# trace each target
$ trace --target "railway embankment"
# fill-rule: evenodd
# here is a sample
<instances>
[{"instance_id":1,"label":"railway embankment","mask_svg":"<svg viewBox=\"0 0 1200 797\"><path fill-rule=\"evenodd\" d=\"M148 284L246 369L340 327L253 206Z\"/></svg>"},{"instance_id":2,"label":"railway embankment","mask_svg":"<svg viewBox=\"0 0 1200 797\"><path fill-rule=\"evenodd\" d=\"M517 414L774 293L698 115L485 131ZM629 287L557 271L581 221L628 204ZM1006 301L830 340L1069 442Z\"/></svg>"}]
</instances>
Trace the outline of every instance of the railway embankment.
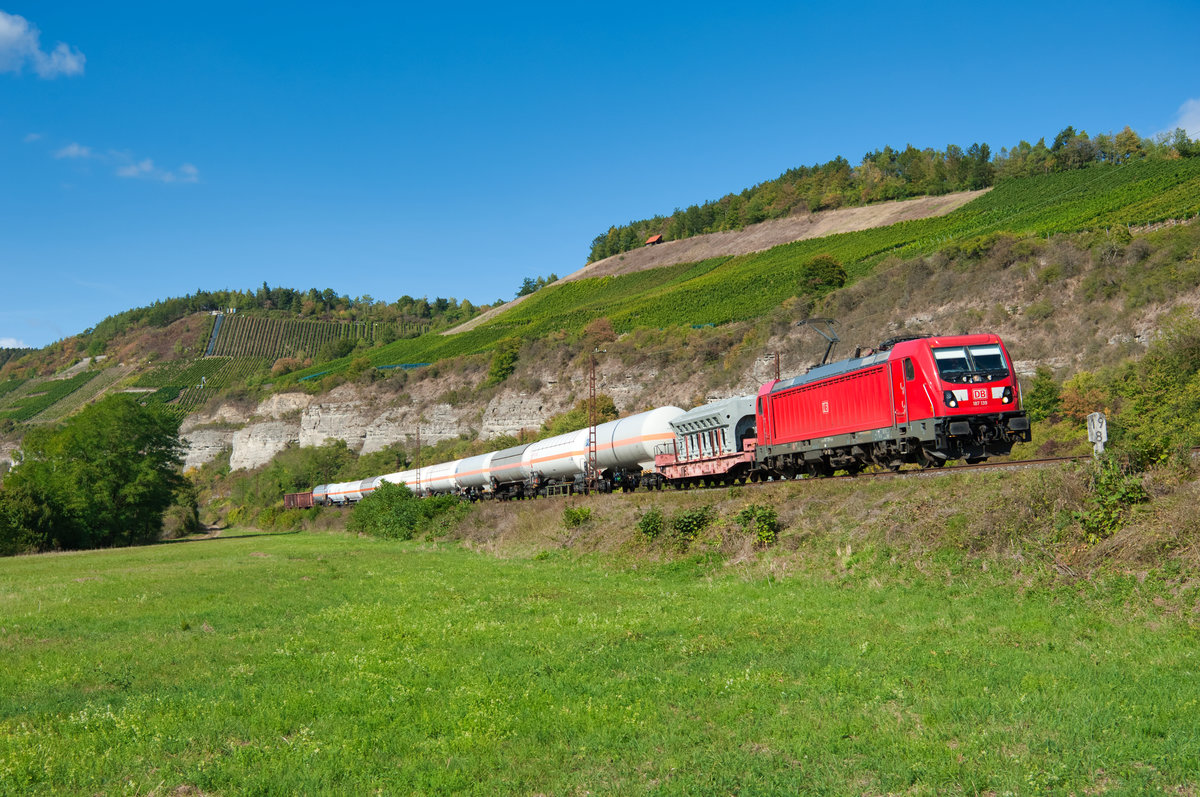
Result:
<instances>
[{"instance_id":1,"label":"railway embankment","mask_svg":"<svg viewBox=\"0 0 1200 797\"><path fill-rule=\"evenodd\" d=\"M1200 532L1192 508L1200 497L1196 466L1155 470L1137 477L1146 499L1124 503L1097 494L1092 463L1065 461L1034 467L911 472L888 478L807 479L702 490L671 490L476 504L445 536L476 551L502 557L597 556L628 565L675 562L755 576L783 577L793 572L824 573L830 578L858 584L904 565L932 577L951 579L963 570L1004 572L1019 580L1083 581L1102 571L1144 578L1177 577L1181 600L1200 609L1200 588L1191 578L1200 572ZM771 541L765 543L753 521L766 508L776 523ZM1104 533L1097 537L1087 519L1108 512ZM325 518L345 518L348 510ZM660 524L645 521L656 514Z\"/></svg>"}]
</instances>

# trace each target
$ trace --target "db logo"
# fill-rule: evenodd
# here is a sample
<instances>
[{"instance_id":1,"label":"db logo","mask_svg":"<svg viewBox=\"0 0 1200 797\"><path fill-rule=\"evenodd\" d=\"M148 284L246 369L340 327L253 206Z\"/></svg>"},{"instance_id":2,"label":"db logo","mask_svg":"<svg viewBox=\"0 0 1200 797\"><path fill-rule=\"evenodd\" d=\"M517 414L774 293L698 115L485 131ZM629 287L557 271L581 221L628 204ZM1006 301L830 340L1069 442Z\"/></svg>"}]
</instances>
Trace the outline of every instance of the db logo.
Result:
<instances>
[{"instance_id":1,"label":"db logo","mask_svg":"<svg viewBox=\"0 0 1200 797\"><path fill-rule=\"evenodd\" d=\"M972 391L974 401L975 400L986 400L988 397L988 390L985 388L977 388Z\"/></svg>"},{"instance_id":2,"label":"db logo","mask_svg":"<svg viewBox=\"0 0 1200 797\"><path fill-rule=\"evenodd\" d=\"M829 409L829 401L822 401L822 410L823 414L828 414L830 410Z\"/></svg>"}]
</instances>

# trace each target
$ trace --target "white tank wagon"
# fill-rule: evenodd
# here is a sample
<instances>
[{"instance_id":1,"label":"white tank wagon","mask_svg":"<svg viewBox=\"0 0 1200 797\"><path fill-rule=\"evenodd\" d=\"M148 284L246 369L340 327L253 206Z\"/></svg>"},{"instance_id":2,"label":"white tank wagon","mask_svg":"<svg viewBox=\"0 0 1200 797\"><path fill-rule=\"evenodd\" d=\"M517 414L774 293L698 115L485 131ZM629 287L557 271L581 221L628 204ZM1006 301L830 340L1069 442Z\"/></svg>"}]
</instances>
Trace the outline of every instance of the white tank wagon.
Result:
<instances>
[{"instance_id":1,"label":"white tank wagon","mask_svg":"<svg viewBox=\"0 0 1200 797\"><path fill-rule=\"evenodd\" d=\"M485 454L471 457L457 461L456 479L459 492L473 500L490 495L493 488L491 479L492 463L498 452L490 452Z\"/></svg>"},{"instance_id":2,"label":"white tank wagon","mask_svg":"<svg viewBox=\"0 0 1200 797\"><path fill-rule=\"evenodd\" d=\"M641 486L659 487L662 481L653 471L655 446L675 438L669 422L684 412L678 407L663 407L598 425L596 429L596 461L599 479L597 486L601 491L609 491L618 487L626 491ZM524 456L533 477L533 487L540 495L569 484L568 492L584 482L587 472L589 453L589 429L583 429L530 444Z\"/></svg>"},{"instance_id":3,"label":"white tank wagon","mask_svg":"<svg viewBox=\"0 0 1200 797\"><path fill-rule=\"evenodd\" d=\"M524 458L535 481L535 486L580 482L586 472L586 463L588 440L588 430L584 429L534 442L527 449Z\"/></svg>"},{"instance_id":4,"label":"white tank wagon","mask_svg":"<svg viewBox=\"0 0 1200 797\"><path fill-rule=\"evenodd\" d=\"M665 441L673 440L676 435L671 422L685 413L678 407L663 407L597 426L597 464L601 471L612 469L631 469L634 465L643 472L653 470L656 448Z\"/></svg>"},{"instance_id":5,"label":"white tank wagon","mask_svg":"<svg viewBox=\"0 0 1200 797\"><path fill-rule=\"evenodd\" d=\"M332 483L315 488L313 492L314 503L325 505L355 503L374 490L380 477L369 477L371 478L340 483Z\"/></svg>"},{"instance_id":6,"label":"white tank wagon","mask_svg":"<svg viewBox=\"0 0 1200 797\"><path fill-rule=\"evenodd\" d=\"M488 476L494 496L502 498L524 497L524 486L531 478L531 472L525 454L531 444L520 444L494 453L489 470Z\"/></svg>"},{"instance_id":7,"label":"white tank wagon","mask_svg":"<svg viewBox=\"0 0 1200 797\"><path fill-rule=\"evenodd\" d=\"M529 497L582 490L587 473L589 454L589 429L576 431L490 453L356 481L318 486L313 492L314 502L326 504L353 504L375 490L381 481L405 485L417 495L456 494L473 499L492 497L504 499ZM662 478L653 471L655 446L675 438L670 422L685 412L678 407L663 407L598 425L596 431L596 457L599 474L597 489L608 492L616 487L629 490L641 485L661 488Z\"/></svg>"},{"instance_id":8,"label":"white tank wagon","mask_svg":"<svg viewBox=\"0 0 1200 797\"><path fill-rule=\"evenodd\" d=\"M458 465L462 460L457 460L449 462L436 464L419 470L417 474L418 478L416 486L410 485L410 489L419 495L452 493L458 491L456 472Z\"/></svg>"}]
</instances>

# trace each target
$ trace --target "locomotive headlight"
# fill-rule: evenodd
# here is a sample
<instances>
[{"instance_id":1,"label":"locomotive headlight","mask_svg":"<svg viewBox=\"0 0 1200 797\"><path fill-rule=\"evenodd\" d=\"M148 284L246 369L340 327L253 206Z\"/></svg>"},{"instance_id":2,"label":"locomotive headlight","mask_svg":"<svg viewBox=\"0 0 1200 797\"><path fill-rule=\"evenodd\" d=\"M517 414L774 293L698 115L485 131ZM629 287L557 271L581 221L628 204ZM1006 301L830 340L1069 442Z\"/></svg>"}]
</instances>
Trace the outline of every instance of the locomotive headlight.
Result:
<instances>
[{"instance_id":1,"label":"locomotive headlight","mask_svg":"<svg viewBox=\"0 0 1200 797\"><path fill-rule=\"evenodd\" d=\"M953 391L945 390L943 398L946 406L950 408L957 408L958 402Z\"/></svg>"},{"instance_id":2,"label":"locomotive headlight","mask_svg":"<svg viewBox=\"0 0 1200 797\"><path fill-rule=\"evenodd\" d=\"M1011 386L1005 386L1002 396L1002 403L1007 404L1012 403L1013 399L1013 390Z\"/></svg>"}]
</instances>

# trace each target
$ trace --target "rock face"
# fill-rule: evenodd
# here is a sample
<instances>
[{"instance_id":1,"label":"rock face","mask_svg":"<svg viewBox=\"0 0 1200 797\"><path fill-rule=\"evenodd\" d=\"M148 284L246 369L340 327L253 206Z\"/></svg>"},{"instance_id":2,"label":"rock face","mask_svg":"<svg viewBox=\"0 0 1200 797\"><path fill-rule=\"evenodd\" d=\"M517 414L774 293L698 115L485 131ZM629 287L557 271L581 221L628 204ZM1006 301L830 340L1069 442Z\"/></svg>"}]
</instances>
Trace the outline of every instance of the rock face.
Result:
<instances>
[{"instance_id":1,"label":"rock face","mask_svg":"<svg viewBox=\"0 0 1200 797\"><path fill-rule=\"evenodd\" d=\"M213 460L225 449L231 449L230 469L251 469L265 464L288 445L319 446L332 439L345 441L349 448L359 453L372 453L395 443L414 445L418 432L423 445L467 434L479 434L479 412L475 407L450 405L435 398L445 390L421 390L423 402L416 405L409 396L388 396L369 387L346 385L319 399L304 393L276 394L248 412L226 405L210 415L189 418L181 433L186 445L185 468L195 468ZM541 399L515 400L510 396L498 400L492 415L495 429L482 432L482 438L538 427L558 406Z\"/></svg>"},{"instance_id":2,"label":"rock face","mask_svg":"<svg viewBox=\"0 0 1200 797\"><path fill-rule=\"evenodd\" d=\"M559 380L539 373L536 389L508 388L493 395L486 405L448 403L445 399L480 377L448 373L402 384L402 392L385 382L368 385L346 384L318 397L302 392L275 394L256 406L223 405L211 413L188 418L181 433L187 445L185 467L200 467L229 448L231 469L252 469L265 464L289 445L316 447L331 439L344 441L352 451L364 454L381 450L397 442L409 448L415 445L418 431L423 445L467 435L485 440L537 429L549 418L572 407L588 393L586 374ZM628 371L613 363L597 368L597 391L611 397L624 414L672 404L683 406L702 388L701 383L680 385L669 379L675 391L660 390L661 375L655 369ZM746 392L754 392L759 384L757 372L767 368L759 363Z\"/></svg>"},{"instance_id":3,"label":"rock face","mask_svg":"<svg viewBox=\"0 0 1200 797\"><path fill-rule=\"evenodd\" d=\"M515 435L523 429L537 429L550 416L562 410L561 400L544 394L544 390L532 394L509 392L500 393L490 401L484 410L481 422L480 436L485 439L508 435Z\"/></svg>"},{"instance_id":4,"label":"rock face","mask_svg":"<svg viewBox=\"0 0 1200 797\"><path fill-rule=\"evenodd\" d=\"M290 443L299 442L299 431L295 424L282 421L268 421L250 425L234 433L232 439L232 452L229 465L232 470L253 468L266 463Z\"/></svg>"},{"instance_id":5,"label":"rock face","mask_svg":"<svg viewBox=\"0 0 1200 797\"><path fill-rule=\"evenodd\" d=\"M194 429L181 435L186 447L184 462L185 471L190 469L197 468L213 460L223 451L231 447L234 434L234 429L210 428L204 429Z\"/></svg>"}]
</instances>

